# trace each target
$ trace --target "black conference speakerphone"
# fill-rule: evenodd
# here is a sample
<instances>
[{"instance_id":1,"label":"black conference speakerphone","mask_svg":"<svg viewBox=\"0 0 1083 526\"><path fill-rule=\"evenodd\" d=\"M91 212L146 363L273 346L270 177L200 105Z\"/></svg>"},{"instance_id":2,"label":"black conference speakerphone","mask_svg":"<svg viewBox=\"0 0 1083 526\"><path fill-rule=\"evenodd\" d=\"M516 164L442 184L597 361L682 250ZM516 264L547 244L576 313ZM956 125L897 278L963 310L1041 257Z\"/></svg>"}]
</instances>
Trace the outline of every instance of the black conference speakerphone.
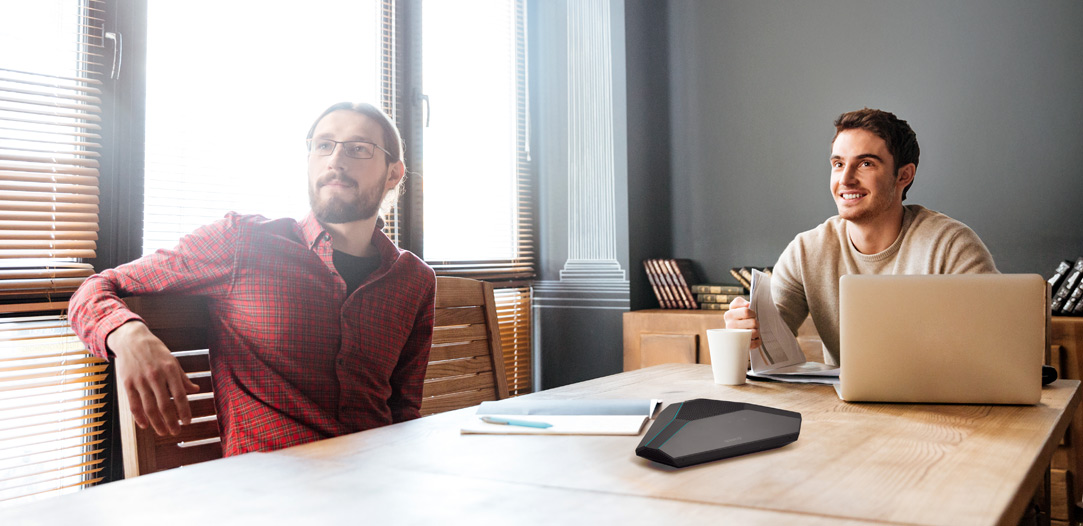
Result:
<instances>
[{"instance_id":1,"label":"black conference speakerphone","mask_svg":"<svg viewBox=\"0 0 1083 526\"><path fill-rule=\"evenodd\" d=\"M799 435L801 422L800 413L752 404L706 399L694 399L682 403L672 404L661 412L636 449L636 455L657 462L676 467L683 467L780 447L796 441Z\"/></svg>"}]
</instances>

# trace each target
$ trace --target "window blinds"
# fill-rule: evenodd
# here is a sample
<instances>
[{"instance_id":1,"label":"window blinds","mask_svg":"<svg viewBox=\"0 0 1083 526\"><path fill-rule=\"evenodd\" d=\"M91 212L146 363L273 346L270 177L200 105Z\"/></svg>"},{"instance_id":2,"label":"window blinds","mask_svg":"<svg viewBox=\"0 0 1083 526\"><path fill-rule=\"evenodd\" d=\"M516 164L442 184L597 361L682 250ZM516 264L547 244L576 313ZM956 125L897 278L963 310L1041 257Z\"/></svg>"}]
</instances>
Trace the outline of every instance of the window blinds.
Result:
<instances>
[{"instance_id":1,"label":"window blinds","mask_svg":"<svg viewBox=\"0 0 1083 526\"><path fill-rule=\"evenodd\" d=\"M104 448L106 389L106 362L89 355L66 321L51 316L0 319L0 506L100 482L104 461Z\"/></svg>"},{"instance_id":2,"label":"window blinds","mask_svg":"<svg viewBox=\"0 0 1083 526\"><path fill-rule=\"evenodd\" d=\"M104 44L100 1L83 1L53 2L59 20L47 20L42 26L53 31L36 31L23 37L35 40L21 44L19 53L6 54L0 64L0 303L10 303L71 293L92 271L90 266L75 260L95 257L98 223L98 189L101 116L100 104L101 68ZM11 17L3 26L10 38L18 23L29 25L42 20L32 15L54 13L47 9L26 14L27 20Z\"/></svg>"},{"instance_id":3,"label":"window blinds","mask_svg":"<svg viewBox=\"0 0 1083 526\"><path fill-rule=\"evenodd\" d=\"M62 315L68 297L94 270L79 259L95 257L98 226L98 191L102 76L104 52L103 2L95 0L44 0L33 2L13 2L0 6L0 102L0 507L101 482L105 459L106 362L89 355ZM38 311L58 313L28 317L13 315Z\"/></svg>"}]
</instances>

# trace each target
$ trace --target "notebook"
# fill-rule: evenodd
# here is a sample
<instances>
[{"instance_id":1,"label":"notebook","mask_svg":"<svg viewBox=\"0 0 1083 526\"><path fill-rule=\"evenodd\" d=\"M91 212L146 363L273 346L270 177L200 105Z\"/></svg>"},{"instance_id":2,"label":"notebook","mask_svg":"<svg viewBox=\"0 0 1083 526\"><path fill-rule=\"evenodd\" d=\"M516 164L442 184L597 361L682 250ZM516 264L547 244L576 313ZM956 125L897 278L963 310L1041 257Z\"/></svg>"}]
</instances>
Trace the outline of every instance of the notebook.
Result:
<instances>
[{"instance_id":1,"label":"notebook","mask_svg":"<svg viewBox=\"0 0 1083 526\"><path fill-rule=\"evenodd\" d=\"M475 414L466 418L460 430L461 434L536 434L559 435L638 435L661 403L659 399L584 399L562 400L525 398L519 397L504 400L481 402ZM549 424L546 428L526 425L506 425L483 422L480 416L489 416L512 420Z\"/></svg>"},{"instance_id":2,"label":"notebook","mask_svg":"<svg viewBox=\"0 0 1083 526\"><path fill-rule=\"evenodd\" d=\"M908 275L904 276L848 275L840 278L840 398L847 401L930 403L1037 404L1041 396L1041 369L1044 357L1048 295L1045 279L1035 274Z\"/></svg>"}]
</instances>

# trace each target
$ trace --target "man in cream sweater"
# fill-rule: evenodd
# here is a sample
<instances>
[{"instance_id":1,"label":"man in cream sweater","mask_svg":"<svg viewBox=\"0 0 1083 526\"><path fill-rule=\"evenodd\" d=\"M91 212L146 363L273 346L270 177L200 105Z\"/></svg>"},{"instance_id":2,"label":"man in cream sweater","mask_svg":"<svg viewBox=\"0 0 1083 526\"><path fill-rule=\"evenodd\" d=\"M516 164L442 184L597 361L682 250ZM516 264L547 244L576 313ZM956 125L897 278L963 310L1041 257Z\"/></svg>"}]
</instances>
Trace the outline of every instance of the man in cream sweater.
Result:
<instances>
[{"instance_id":1,"label":"man in cream sweater","mask_svg":"<svg viewBox=\"0 0 1083 526\"><path fill-rule=\"evenodd\" d=\"M839 213L814 229L799 234L784 250L774 268L772 280L772 295L783 319L795 333L806 316L811 316L825 347L825 362L839 364L839 277L848 274L912 274L997 273L992 257L977 235L966 225L943 214L915 205L903 205L907 191L914 181L919 154L915 133L906 122L887 112L867 108L842 114L835 121L836 135L832 143L830 189ZM748 308L748 302L738 297L725 315L726 327L759 329L756 314ZM752 349L759 346L759 331L753 333Z\"/></svg>"}]
</instances>

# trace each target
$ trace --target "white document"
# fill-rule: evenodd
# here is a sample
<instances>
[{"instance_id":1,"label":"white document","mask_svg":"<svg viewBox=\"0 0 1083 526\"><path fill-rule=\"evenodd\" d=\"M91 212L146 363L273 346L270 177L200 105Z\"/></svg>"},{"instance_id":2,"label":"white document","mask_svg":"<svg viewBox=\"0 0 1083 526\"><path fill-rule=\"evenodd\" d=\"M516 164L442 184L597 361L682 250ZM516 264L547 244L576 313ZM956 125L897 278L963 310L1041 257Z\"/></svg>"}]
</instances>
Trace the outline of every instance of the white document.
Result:
<instances>
[{"instance_id":1,"label":"white document","mask_svg":"<svg viewBox=\"0 0 1083 526\"><path fill-rule=\"evenodd\" d=\"M807 361L794 335L781 317L771 295L771 277L757 270L753 270L750 297L750 307L757 315L761 341L759 348L750 350L751 376L787 382L838 384L839 369L822 363Z\"/></svg>"},{"instance_id":2,"label":"white document","mask_svg":"<svg viewBox=\"0 0 1083 526\"><path fill-rule=\"evenodd\" d=\"M599 399L577 400L535 400L527 398L514 398L500 401L482 403L475 414L466 418L461 427L461 434L536 434L559 435L639 435L662 401L655 399ZM542 428L513 425L488 423L481 420L482 416L497 417L519 421L545 422L552 427Z\"/></svg>"},{"instance_id":3,"label":"white document","mask_svg":"<svg viewBox=\"0 0 1083 526\"><path fill-rule=\"evenodd\" d=\"M648 419L646 415L542 415L516 416L515 420L525 420L549 423L552 427L542 428L488 423L482 421L478 415L470 415L461 428L461 434L506 434L510 435L521 434L554 435L639 435Z\"/></svg>"}]
</instances>

